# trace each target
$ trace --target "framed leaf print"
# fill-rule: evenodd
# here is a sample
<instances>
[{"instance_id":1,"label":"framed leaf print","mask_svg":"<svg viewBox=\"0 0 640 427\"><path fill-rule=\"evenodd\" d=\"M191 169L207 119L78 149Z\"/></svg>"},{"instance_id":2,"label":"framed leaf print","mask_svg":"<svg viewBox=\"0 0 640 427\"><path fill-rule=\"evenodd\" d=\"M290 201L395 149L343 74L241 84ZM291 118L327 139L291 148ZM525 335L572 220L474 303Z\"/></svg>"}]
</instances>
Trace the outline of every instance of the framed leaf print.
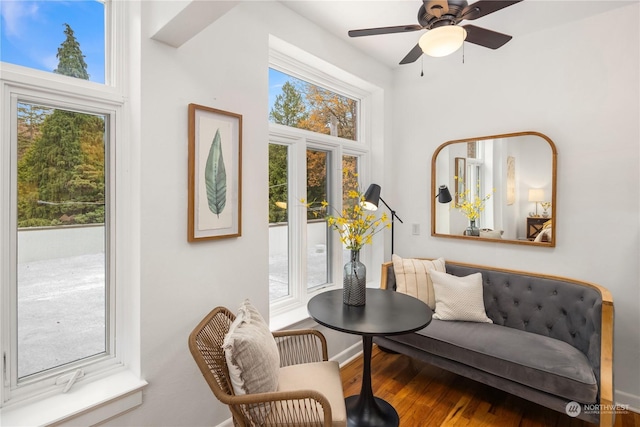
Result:
<instances>
[{"instance_id":1,"label":"framed leaf print","mask_svg":"<svg viewBox=\"0 0 640 427\"><path fill-rule=\"evenodd\" d=\"M194 104L189 104L188 112L189 128L189 147L188 160L189 164L188 227L188 242L233 237L239 237L241 233L241 156L242 134L242 115Z\"/></svg>"}]
</instances>

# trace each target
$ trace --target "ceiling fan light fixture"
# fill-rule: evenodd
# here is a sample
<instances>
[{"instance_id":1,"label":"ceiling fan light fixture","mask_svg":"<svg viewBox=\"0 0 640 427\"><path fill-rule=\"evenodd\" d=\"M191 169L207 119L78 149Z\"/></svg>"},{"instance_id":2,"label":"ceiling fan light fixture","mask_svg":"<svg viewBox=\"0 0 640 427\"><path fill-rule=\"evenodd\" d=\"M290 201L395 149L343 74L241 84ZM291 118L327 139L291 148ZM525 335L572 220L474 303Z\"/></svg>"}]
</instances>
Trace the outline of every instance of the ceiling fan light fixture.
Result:
<instances>
[{"instance_id":1,"label":"ceiling fan light fixture","mask_svg":"<svg viewBox=\"0 0 640 427\"><path fill-rule=\"evenodd\" d=\"M466 38L467 34L466 30L463 27L455 25L446 25L429 30L420 37L419 41L419 45L424 54L434 57L442 57L451 54L460 48Z\"/></svg>"}]
</instances>

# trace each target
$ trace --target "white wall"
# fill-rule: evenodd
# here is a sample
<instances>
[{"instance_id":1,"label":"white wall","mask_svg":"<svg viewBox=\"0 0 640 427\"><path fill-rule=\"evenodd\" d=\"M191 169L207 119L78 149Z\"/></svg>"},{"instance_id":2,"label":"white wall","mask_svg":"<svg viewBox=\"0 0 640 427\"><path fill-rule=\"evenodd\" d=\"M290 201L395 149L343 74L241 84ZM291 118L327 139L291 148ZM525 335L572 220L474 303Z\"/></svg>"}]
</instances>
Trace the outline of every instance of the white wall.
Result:
<instances>
[{"instance_id":1,"label":"white wall","mask_svg":"<svg viewBox=\"0 0 640 427\"><path fill-rule=\"evenodd\" d=\"M444 58L424 58L425 76L420 78L420 63L397 71L394 90L394 162L386 165L388 175L394 177L395 207L406 223L396 228L396 252L402 256L444 257L453 260L561 275L598 283L612 290L615 306L615 383L617 400L640 409L640 339L637 328L640 323L639 244L639 152L640 130L639 4L635 3L591 18L517 37L499 50L494 51L466 44L464 65L459 54ZM557 247L547 248L436 238L430 236L430 162L433 151L444 141L534 129L548 135L558 148ZM422 235L411 236L411 223L421 224Z\"/></svg>"},{"instance_id":2,"label":"white wall","mask_svg":"<svg viewBox=\"0 0 640 427\"><path fill-rule=\"evenodd\" d=\"M268 190L265 184L268 180L268 32L385 89L391 84L391 72L274 2L242 2L195 37L177 49L149 38L162 25L151 18L162 15L155 9L161 2L146 1L142 4L141 185L141 333L142 375L148 382L142 407L106 423L113 426L191 426L216 425L231 417L228 408L217 401L202 378L187 348L187 337L199 320L215 306L237 307L248 296L264 315L268 316ZM193 243L187 243L187 106L191 102L243 114L242 237ZM378 141L390 140L380 133Z\"/></svg>"}]
</instances>

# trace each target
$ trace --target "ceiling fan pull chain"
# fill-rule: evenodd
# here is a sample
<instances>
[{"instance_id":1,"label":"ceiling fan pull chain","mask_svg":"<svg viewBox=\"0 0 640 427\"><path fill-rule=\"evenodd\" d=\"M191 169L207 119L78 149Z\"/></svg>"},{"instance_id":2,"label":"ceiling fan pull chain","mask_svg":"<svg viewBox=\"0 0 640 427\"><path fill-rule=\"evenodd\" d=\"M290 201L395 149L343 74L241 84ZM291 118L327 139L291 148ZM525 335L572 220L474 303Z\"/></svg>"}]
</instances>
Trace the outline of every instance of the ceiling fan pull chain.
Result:
<instances>
[{"instance_id":1,"label":"ceiling fan pull chain","mask_svg":"<svg viewBox=\"0 0 640 427\"><path fill-rule=\"evenodd\" d=\"M425 76L424 75L424 56L422 56L421 61L421 77Z\"/></svg>"}]
</instances>

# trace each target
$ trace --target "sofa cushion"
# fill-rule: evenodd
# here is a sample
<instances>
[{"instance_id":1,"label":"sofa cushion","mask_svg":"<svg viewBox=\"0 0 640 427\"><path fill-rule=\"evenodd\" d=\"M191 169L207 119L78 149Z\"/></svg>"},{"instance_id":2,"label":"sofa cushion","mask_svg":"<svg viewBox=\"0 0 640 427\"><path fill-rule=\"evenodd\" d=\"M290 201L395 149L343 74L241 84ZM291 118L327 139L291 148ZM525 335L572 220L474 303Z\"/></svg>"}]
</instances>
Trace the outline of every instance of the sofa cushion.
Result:
<instances>
[{"instance_id":1,"label":"sofa cushion","mask_svg":"<svg viewBox=\"0 0 640 427\"><path fill-rule=\"evenodd\" d=\"M435 293L435 312L432 318L440 320L454 320L492 323L492 320L487 317L484 304L483 295L482 277L481 273L475 273L464 277L460 277L436 271L430 271L429 275L432 281Z\"/></svg>"},{"instance_id":2,"label":"sofa cushion","mask_svg":"<svg viewBox=\"0 0 640 427\"><path fill-rule=\"evenodd\" d=\"M415 333L400 335L388 338L473 367L486 372L571 400L584 403L596 402L598 391L595 375L585 355L574 347L562 341L536 334L494 324L433 320L430 325Z\"/></svg>"},{"instance_id":3,"label":"sofa cushion","mask_svg":"<svg viewBox=\"0 0 640 427\"><path fill-rule=\"evenodd\" d=\"M433 260L402 258L394 254L392 255L393 269L396 281L396 291L412 296L421 300L433 310L435 307L435 298L433 285L428 273L431 269L442 272L446 272L445 262L443 258Z\"/></svg>"}]
</instances>

